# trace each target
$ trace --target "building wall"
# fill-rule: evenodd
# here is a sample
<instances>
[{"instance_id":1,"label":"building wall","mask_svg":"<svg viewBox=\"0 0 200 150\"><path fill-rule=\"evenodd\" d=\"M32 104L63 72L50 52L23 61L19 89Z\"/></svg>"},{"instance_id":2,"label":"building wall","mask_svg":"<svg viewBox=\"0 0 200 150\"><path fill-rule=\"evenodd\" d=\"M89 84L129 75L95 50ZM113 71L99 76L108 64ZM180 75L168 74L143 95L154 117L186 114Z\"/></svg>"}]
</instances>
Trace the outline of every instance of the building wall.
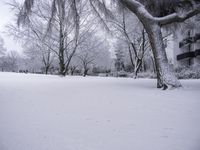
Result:
<instances>
[{"instance_id":1,"label":"building wall","mask_svg":"<svg viewBox=\"0 0 200 150\"><path fill-rule=\"evenodd\" d=\"M186 30L183 32L182 32L179 30L178 29L175 35L174 33L174 65L175 67L180 66L189 66L193 65L200 64L200 56L195 56L195 51L199 49L200 49L200 39L194 42L188 42L188 38L189 40L189 41L194 39L195 36L199 33L200 33L199 29L195 29L191 30ZM180 43L186 43L182 46L179 46L182 44ZM177 60L177 56L179 57L179 60ZM184 59L180 59L181 57ZM185 56L182 55L185 54Z\"/></svg>"}]
</instances>

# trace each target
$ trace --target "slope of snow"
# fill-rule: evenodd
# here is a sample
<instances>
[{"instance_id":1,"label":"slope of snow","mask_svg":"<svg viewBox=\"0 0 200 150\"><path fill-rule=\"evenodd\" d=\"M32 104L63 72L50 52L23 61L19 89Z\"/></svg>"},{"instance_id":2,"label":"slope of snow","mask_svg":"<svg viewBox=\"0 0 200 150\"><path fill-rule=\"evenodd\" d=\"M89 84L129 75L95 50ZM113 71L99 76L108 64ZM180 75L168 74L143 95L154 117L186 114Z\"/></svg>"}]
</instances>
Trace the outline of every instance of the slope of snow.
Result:
<instances>
[{"instance_id":1,"label":"slope of snow","mask_svg":"<svg viewBox=\"0 0 200 150\"><path fill-rule=\"evenodd\" d=\"M114 78L88 77L64 77L26 74L0 73L0 150L200 150L200 80L195 80L181 81L184 88L176 90L171 90L163 91L156 89L156 80L142 79L136 80L132 79Z\"/></svg>"}]
</instances>

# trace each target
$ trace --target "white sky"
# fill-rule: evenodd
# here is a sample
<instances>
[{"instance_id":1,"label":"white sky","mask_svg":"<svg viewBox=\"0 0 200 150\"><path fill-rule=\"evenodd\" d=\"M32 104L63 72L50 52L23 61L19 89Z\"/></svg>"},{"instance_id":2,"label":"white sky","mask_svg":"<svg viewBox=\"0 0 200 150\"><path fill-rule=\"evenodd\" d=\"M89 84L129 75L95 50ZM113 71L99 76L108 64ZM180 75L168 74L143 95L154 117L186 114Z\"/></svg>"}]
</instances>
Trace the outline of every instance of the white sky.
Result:
<instances>
[{"instance_id":1,"label":"white sky","mask_svg":"<svg viewBox=\"0 0 200 150\"><path fill-rule=\"evenodd\" d=\"M14 13L11 9L9 5L6 4L6 2L10 2L12 0L0 0L0 34L4 40L5 44L5 47L9 50L15 50L21 52L22 50L21 46L20 45L20 44L13 40L13 38L8 36L4 33L6 30L5 26L7 26L5 25L11 22L14 22Z\"/></svg>"}]
</instances>

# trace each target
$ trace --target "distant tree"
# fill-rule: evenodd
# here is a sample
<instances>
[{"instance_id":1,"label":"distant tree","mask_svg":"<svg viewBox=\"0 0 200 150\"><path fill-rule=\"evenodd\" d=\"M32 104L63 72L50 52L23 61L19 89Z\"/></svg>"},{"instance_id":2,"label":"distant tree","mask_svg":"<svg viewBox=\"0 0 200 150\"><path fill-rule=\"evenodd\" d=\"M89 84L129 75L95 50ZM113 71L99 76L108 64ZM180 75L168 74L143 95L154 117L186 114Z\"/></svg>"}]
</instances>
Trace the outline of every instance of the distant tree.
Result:
<instances>
[{"instance_id":1,"label":"distant tree","mask_svg":"<svg viewBox=\"0 0 200 150\"><path fill-rule=\"evenodd\" d=\"M131 12L127 11L124 10L118 18L120 18L113 21L111 19L111 26L112 24L117 32L115 35L116 36L118 40L116 41L121 44L117 44L119 45L127 45L123 48L127 51L128 57L124 58L130 60L130 64L132 67L134 71L135 77L136 78L139 71L140 70L142 69L142 65L144 65L144 59L145 54L150 48L150 47L146 32L142 25L138 20L138 19L131 14L129 13ZM134 30L133 28L134 25Z\"/></svg>"},{"instance_id":2,"label":"distant tree","mask_svg":"<svg viewBox=\"0 0 200 150\"><path fill-rule=\"evenodd\" d=\"M119 48L118 46L116 50L115 51L115 57L116 55L115 62L115 67L117 71L124 71L125 69L125 59L124 61L125 57L125 54L121 46Z\"/></svg>"},{"instance_id":3,"label":"distant tree","mask_svg":"<svg viewBox=\"0 0 200 150\"><path fill-rule=\"evenodd\" d=\"M9 51L6 55L1 58L2 60L1 67L2 71L7 71L11 72L9 71L14 72L18 72L18 61L20 57L17 51Z\"/></svg>"},{"instance_id":4,"label":"distant tree","mask_svg":"<svg viewBox=\"0 0 200 150\"><path fill-rule=\"evenodd\" d=\"M105 61L104 63L106 63L107 60L104 58L106 58L110 59L103 54L109 55L107 54L109 53L104 53L106 52L105 47L106 41L103 39L99 37L92 32L87 32L82 38L81 44L80 44L77 52L77 56L79 59L81 68L83 71L83 76L86 76L88 73L89 69L91 69L96 66L105 66L109 64L105 64L100 63L100 61L106 60Z\"/></svg>"},{"instance_id":5,"label":"distant tree","mask_svg":"<svg viewBox=\"0 0 200 150\"><path fill-rule=\"evenodd\" d=\"M4 41L2 37L0 35L0 57L5 55L6 49L4 46Z\"/></svg>"}]
</instances>

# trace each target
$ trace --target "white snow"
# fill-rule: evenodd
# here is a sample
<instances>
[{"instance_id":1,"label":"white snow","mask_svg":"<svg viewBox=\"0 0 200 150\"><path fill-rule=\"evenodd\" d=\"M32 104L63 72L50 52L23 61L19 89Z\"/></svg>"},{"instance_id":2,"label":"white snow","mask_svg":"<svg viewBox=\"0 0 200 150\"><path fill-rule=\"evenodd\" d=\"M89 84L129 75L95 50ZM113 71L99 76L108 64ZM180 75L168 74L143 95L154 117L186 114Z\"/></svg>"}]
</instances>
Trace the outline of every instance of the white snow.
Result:
<instances>
[{"instance_id":1,"label":"white snow","mask_svg":"<svg viewBox=\"0 0 200 150\"><path fill-rule=\"evenodd\" d=\"M6 73L0 73L0 150L200 150L200 80L195 80L181 81L184 87L181 89L164 91L156 89L156 81L149 79L138 79L140 80L117 78L89 77L66 77L24 74Z\"/></svg>"}]
</instances>

